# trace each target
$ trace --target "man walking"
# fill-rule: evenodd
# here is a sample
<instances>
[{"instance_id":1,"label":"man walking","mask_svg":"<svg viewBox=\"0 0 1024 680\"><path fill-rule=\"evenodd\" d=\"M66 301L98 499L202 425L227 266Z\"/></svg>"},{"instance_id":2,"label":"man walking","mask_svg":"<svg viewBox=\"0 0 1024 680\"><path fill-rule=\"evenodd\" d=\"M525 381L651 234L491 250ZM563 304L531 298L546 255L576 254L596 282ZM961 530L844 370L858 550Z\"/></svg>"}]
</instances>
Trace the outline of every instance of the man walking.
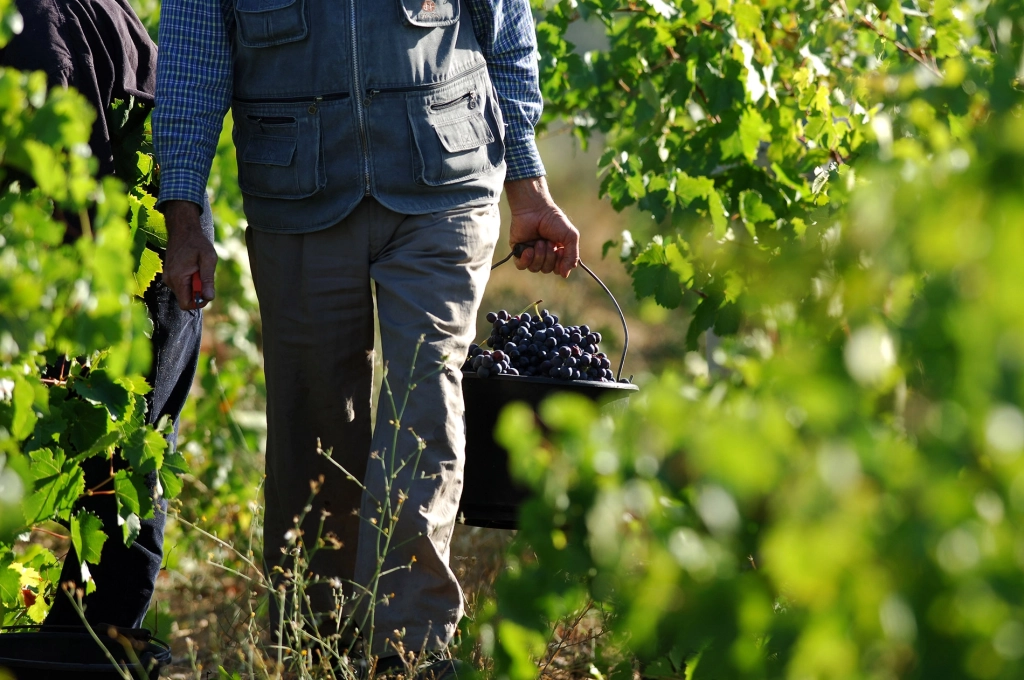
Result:
<instances>
[{"instance_id":1,"label":"man walking","mask_svg":"<svg viewBox=\"0 0 1024 680\"><path fill-rule=\"evenodd\" d=\"M380 579L373 625L373 655L394 654L395 631L403 631L406 648L440 650L450 642L463 611L462 592L447 562L461 492L465 442L460 364L469 346L499 229L498 199L504 187L512 213L511 243L533 243L517 261L518 268L567 276L578 260L578 233L548 194L532 131L541 111L532 17L526 0L165 0L162 10L154 137L161 169L161 202L170 235L166 277L184 307L189 305L191 273L200 272L205 300L214 299L215 251L199 228L199 211L224 112L231 106L249 253L262 316L268 403L265 563L276 565L291 547L293 523L309 503L310 480L324 480L301 529L310 540L321 525L344 544L341 550L319 552L310 569L317 574L369 587L380 567L376 558L385 542L390 546L383 570L406 566ZM371 434L373 281L388 382L397 402L416 384L401 418L383 399ZM391 518L380 514L389 487L394 505L403 499L397 526L382 534ZM311 592L314 615L335 608L330 590ZM355 479L364 479L365 491L316 451L318 440Z\"/></svg>"}]
</instances>

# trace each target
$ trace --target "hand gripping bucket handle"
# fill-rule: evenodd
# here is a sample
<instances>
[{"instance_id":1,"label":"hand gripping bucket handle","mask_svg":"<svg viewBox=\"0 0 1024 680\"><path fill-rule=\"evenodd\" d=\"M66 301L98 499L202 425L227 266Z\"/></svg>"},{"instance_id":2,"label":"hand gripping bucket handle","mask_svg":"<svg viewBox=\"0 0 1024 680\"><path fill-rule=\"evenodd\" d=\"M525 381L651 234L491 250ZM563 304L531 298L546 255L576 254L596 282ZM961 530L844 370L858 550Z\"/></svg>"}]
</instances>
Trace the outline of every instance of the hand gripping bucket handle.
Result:
<instances>
[{"instance_id":1,"label":"hand gripping bucket handle","mask_svg":"<svg viewBox=\"0 0 1024 680\"><path fill-rule=\"evenodd\" d=\"M622 371L628 350L629 336L627 322L619 304L609 288L603 282L582 260L578 259L578 263L597 283L601 287L611 300L619 316L623 330L623 346L618 369L616 373L616 381L620 381ZM508 255L490 267L492 271L513 257L518 259L526 249L532 247L535 242L523 242L515 245Z\"/></svg>"}]
</instances>

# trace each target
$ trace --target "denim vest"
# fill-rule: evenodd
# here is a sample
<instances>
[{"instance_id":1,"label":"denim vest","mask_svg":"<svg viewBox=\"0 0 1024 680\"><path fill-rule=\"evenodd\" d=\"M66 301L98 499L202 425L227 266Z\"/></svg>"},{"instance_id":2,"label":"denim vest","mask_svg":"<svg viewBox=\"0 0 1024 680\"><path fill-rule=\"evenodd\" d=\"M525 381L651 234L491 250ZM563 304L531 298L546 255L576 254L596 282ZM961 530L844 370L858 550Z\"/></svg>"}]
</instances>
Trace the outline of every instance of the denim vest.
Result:
<instances>
[{"instance_id":1,"label":"denim vest","mask_svg":"<svg viewBox=\"0 0 1024 680\"><path fill-rule=\"evenodd\" d=\"M387 208L406 214L421 214L460 207L478 207L498 202L504 178L504 126L496 95L468 15L461 15L460 0L235 0L233 119L239 183L249 224L263 231L300 233L325 228L345 217L364 196L372 196Z\"/></svg>"}]
</instances>

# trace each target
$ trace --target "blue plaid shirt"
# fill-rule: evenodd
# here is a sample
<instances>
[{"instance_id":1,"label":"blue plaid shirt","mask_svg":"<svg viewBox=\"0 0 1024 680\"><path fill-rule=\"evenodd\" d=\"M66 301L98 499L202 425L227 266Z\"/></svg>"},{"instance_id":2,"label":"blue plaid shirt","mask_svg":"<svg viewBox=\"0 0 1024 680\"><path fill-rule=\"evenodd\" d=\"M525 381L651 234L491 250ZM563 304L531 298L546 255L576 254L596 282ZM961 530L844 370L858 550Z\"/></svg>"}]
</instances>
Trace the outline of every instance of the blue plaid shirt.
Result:
<instances>
[{"instance_id":1,"label":"blue plaid shirt","mask_svg":"<svg viewBox=\"0 0 1024 680\"><path fill-rule=\"evenodd\" d=\"M156 95L156 107L153 114L154 143L161 170L160 201L186 200L201 204L225 115L230 105L232 86L231 34L234 29L233 0L163 0L161 13ZM467 0L473 27L498 95L506 125L506 147L507 181L545 175L534 137L534 127L542 112L537 64L534 25L528 0Z\"/></svg>"}]
</instances>

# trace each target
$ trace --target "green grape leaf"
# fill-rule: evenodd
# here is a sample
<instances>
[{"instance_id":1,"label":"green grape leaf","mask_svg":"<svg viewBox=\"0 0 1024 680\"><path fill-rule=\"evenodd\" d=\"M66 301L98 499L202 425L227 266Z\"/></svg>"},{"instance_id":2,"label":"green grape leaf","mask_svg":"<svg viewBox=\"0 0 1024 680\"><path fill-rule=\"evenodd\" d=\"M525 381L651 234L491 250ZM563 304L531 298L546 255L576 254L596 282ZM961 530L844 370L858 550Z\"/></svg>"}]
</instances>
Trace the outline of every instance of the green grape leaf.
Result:
<instances>
[{"instance_id":1,"label":"green grape leaf","mask_svg":"<svg viewBox=\"0 0 1024 680\"><path fill-rule=\"evenodd\" d=\"M134 275L137 288L136 295L143 296L146 291L155 279L157 274L162 272L163 263L158 254L148 247L142 252L138 268Z\"/></svg>"},{"instance_id":2,"label":"green grape leaf","mask_svg":"<svg viewBox=\"0 0 1024 680\"><path fill-rule=\"evenodd\" d=\"M771 207L764 203L759 192L752 190L746 190L740 193L740 214L744 222L751 228L755 224L776 219L776 216Z\"/></svg>"},{"instance_id":3,"label":"green grape leaf","mask_svg":"<svg viewBox=\"0 0 1024 680\"><path fill-rule=\"evenodd\" d=\"M42 624L50 610L50 608L44 597L37 596L34 602L27 610L27 614L30 620L37 624Z\"/></svg>"},{"instance_id":4,"label":"green grape leaf","mask_svg":"<svg viewBox=\"0 0 1024 680\"><path fill-rule=\"evenodd\" d=\"M720 195L717 191L712 191L708 196L709 212L712 220L713 230L713 237L717 240L724 238L728 229L729 219L728 211L725 209L724 204Z\"/></svg>"},{"instance_id":5,"label":"green grape leaf","mask_svg":"<svg viewBox=\"0 0 1024 680\"><path fill-rule=\"evenodd\" d=\"M762 16L760 8L754 5L737 3L733 8L737 31L740 36L746 38L750 37L761 27L762 21Z\"/></svg>"},{"instance_id":6,"label":"green grape leaf","mask_svg":"<svg viewBox=\"0 0 1024 680\"><path fill-rule=\"evenodd\" d=\"M122 437L127 438L134 432L145 425L146 417L148 409L145 398L135 394L130 395L134 405L131 415L127 420L116 423L116 428L120 433Z\"/></svg>"},{"instance_id":7,"label":"green grape leaf","mask_svg":"<svg viewBox=\"0 0 1024 680\"><path fill-rule=\"evenodd\" d=\"M129 513L127 517L117 516L122 529L122 533L125 546L131 547L141 532L141 522L139 516L134 513Z\"/></svg>"},{"instance_id":8,"label":"green grape leaf","mask_svg":"<svg viewBox=\"0 0 1024 680\"><path fill-rule=\"evenodd\" d=\"M32 434L38 419L34 409L35 391L32 384L22 376L14 376L14 387L12 397L13 413L11 433L16 440L24 440Z\"/></svg>"},{"instance_id":9,"label":"green grape leaf","mask_svg":"<svg viewBox=\"0 0 1024 680\"><path fill-rule=\"evenodd\" d=\"M163 464L158 472L163 497L168 498L174 498L180 493L183 487L182 475L188 472L188 469L185 457L176 449L169 452L165 455Z\"/></svg>"},{"instance_id":10,"label":"green grape leaf","mask_svg":"<svg viewBox=\"0 0 1024 680\"><path fill-rule=\"evenodd\" d=\"M713 180L706 177L692 177L681 171L676 177L675 192L678 199L684 206L699 198L703 198L708 199L715 190Z\"/></svg>"},{"instance_id":11,"label":"green grape leaf","mask_svg":"<svg viewBox=\"0 0 1024 680\"><path fill-rule=\"evenodd\" d=\"M128 439L123 445L121 451L122 455L129 463L137 474L145 474L158 470L163 463L164 452L167 448L167 441L157 432L148 428L140 428L131 433Z\"/></svg>"},{"instance_id":12,"label":"green grape leaf","mask_svg":"<svg viewBox=\"0 0 1024 680\"><path fill-rule=\"evenodd\" d=\"M116 499L118 503L119 515L125 520L131 513L137 514L144 519L151 519L154 515L154 507L151 495L151 491L147 486L145 476L126 470L120 470L115 476L114 484Z\"/></svg>"},{"instance_id":13,"label":"green grape leaf","mask_svg":"<svg viewBox=\"0 0 1024 680\"><path fill-rule=\"evenodd\" d=\"M30 488L22 500L23 510L27 523L31 524L69 511L77 500L85 492L85 483L82 469L72 461L67 460L64 452L60 450L41 449L28 454L31 464L29 468L30 480Z\"/></svg>"},{"instance_id":14,"label":"green grape leaf","mask_svg":"<svg viewBox=\"0 0 1024 680\"><path fill-rule=\"evenodd\" d=\"M151 392L152 388L144 377L135 375L123 376L116 381L134 394L139 395L145 395Z\"/></svg>"},{"instance_id":15,"label":"green grape leaf","mask_svg":"<svg viewBox=\"0 0 1024 680\"><path fill-rule=\"evenodd\" d=\"M23 448L25 453L54 445L66 430L68 425L67 419L63 418L63 410L60 404L50 403L50 412L38 419L31 437L26 442Z\"/></svg>"},{"instance_id":16,"label":"green grape leaf","mask_svg":"<svg viewBox=\"0 0 1024 680\"><path fill-rule=\"evenodd\" d=\"M119 514L123 518L130 514L140 512L140 506L138 490L130 478L130 473L126 470L120 470L115 474L114 483L115 497L117 501L119 509Z\"/></svg>"},{"instance_id":17,"label":"green grape leaf","mask_svg":"<svg viewBox=\"0 0 1024 680\"><path fill-rule=\"evenodd\" d=\"M110 430L95 440L90 447L85 450L78 453L73 460L80 462L87 459L102 453L109 453L110 449L118 443L122 438L121 432L116 428Z\"/></svg>"},{"instance_id":18,"label":"green grape leaf","mask_svg":"<svg viewBox=\"0 0 1024 680\"><path fill-rule=\"evenodd\" d=\"M772 130L772 126L764 120L757 110L748 108L741 115L739 124L734 133L721 141L722 158L727 159L742 156L746 158L748 162L753 162L757 157L761 142L769 141Z\"/></svg>"},{"instance_id":19,"label":"green grape leaf","mask_svg":"<svg viewBox=\"0 0 1024 680\"><path fill-rule=\"evenodd\" d=\"M112 379L105 370L99 369L90 372L87 377L74 379L71 383L72 389L91 403L101 405L105 407L114 421L121 421L130 416L134 405L127 388L118 381Z\"/></svg>"},{"instance_id":20,"label":"green grape leaf","mask_svg":"<svg viewBox=\"0 0 1024 680\"><path fill-rule=\"evenodd\" d=\"M701 334L714 325L715 320L721 301L717 296L709 295L702 300L695 310L688 329L686 337L686 346L689 351L696 351L698 348L698 341Z\"/></svg>"},{"instance_id":21,"label":"green grape leaf","mask_svg":"<svg viewBox=\"0 0 1024 680\"><path fill-rule=\"evenodd\" d=\"M82 510L71 519L71 536L72 542L80 561L95 564L99 563L103 546L107 538L100 518L88 511Z\"/></svg>"},{"instance_id":22,"label":"green grape leaf","mask_svg":"<svg viewBox=\"0 0 1024 680\"><path fill-rule=\"evenodd\" d=\"M614 248L619 245L619 241L615 240L606 240L602 245L602 259L605 259L609 250Z\"/></svg>"},{"instance_id":23,"label":"green grape leaf","mask_svg":"<svg viewBox=\"0 0 1024 680\"><path fill-rule=\"evenodd\" d=\"M146 241L150 246L156 249L166 249L168 237L164 217L155 207L156 198L142 191L130 194L128 198L131 209L133 235L136 229L145 235Z\"/></svg>"},{"instance_id":24,"label":"green grape leaf","mask_svg":"<svg viewBox=\"0 0 1024 680\"><path fill-rule=\"evenodd\" d=\"M0 565L0 602L6 608L17 607L21 605L21 574L8 563L7 565Z\"/></svg>"},{"instance_id":25,"label":"green grape leaf","mask_svg":"<svg viewBox=\"0 0 1024 680\"><path fill-rule=\"evenodd\" d=\"M676 308L681 304L685 287L693 278L693 268L676 243L665 246L655 240L634 260L633 285L638 298L653 296L659 305L669 308Z\"/></svg>"}]
</instances>

